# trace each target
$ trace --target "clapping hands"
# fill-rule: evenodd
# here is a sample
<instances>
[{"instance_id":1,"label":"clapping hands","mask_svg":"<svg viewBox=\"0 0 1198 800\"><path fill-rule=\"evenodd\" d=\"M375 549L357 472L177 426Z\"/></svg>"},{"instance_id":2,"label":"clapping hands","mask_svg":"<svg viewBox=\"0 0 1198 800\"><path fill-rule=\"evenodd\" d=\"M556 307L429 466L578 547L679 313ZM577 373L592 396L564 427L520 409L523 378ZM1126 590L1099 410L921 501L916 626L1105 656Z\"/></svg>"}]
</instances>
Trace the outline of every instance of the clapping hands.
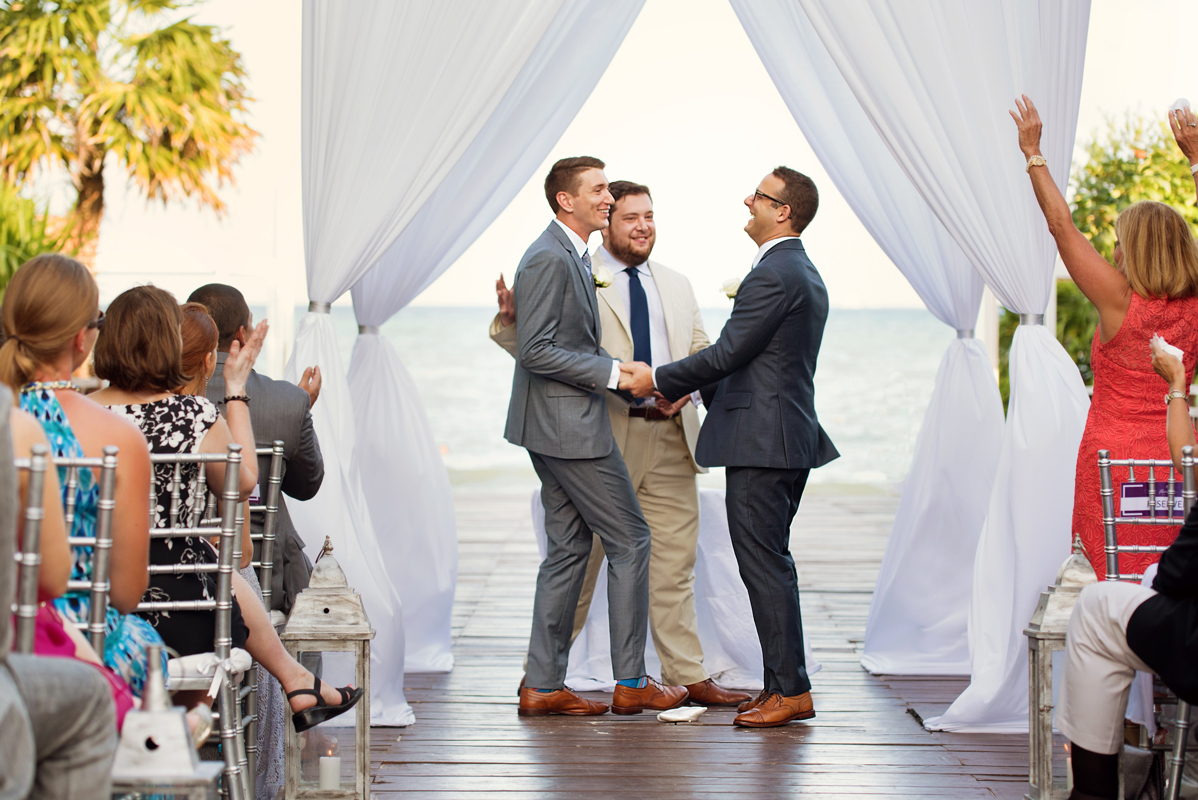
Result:
<instances>
[{"instance_id":1,"label":"clapping hands","mask_svg":"<svg viewBox=\"0 0 1198 800\"><path fill-rule=\"evenodd\" d=\"M1019 147L1026 158L1041 154L1040 149L1040 144L1042 125L1038 112L1029 97L1025 93L1022 97L1022 102L1017 98L1016 105L1019 113L1008 111L1017 124Z\"/></svg>"},{"instance_id":2,"label":"clapping hands","mask_svg":"<svg viewBox=\"0 0 1198 800\"><path fill-rule=\"evenodd\" d=\"M1168 117L1171 130L1179 147L1191 164L1198 163L1198 119L1189 108L1185 107L1170 112Z\"/></svg>"},{"instance_id":3,"label":"clapping hands","mask_svg":"<svg viewBox=\"0 0 1198 800\"><path fill-rule=\"evenodd\" d=\"M227 393L231 396L244 394L247 379L263 346L264 340L269 328L268 320L263 320L253 329L243 345L237 338L232 341L224 367L223 374Z\"/></svg>"}]
</instances>

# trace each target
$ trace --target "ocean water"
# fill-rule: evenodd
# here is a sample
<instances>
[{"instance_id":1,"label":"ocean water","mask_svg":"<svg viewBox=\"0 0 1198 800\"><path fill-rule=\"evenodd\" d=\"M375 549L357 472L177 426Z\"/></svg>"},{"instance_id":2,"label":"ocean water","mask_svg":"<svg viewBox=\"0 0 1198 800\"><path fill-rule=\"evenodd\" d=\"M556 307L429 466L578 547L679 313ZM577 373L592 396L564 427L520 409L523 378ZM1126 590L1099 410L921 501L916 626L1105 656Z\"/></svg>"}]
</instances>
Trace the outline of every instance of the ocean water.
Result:
<instances>
[{"instance_id":1,"label":"ocean water","mask_svg":"<svg viewBox=\"0 0 1198 800\"><path fill-rule=\"evenodd\" d=\"M816 378L816 405L821 422L843 456L811 474L810 484L898 489L906 475L940 360L955 333L925 310L895 309L854 310L832 309L826 326ZM390 339L417 383L428 418L455 488L497 490L534 487L538 483L525 452L502 439L514 361L486 336L494 311L487 308L414 307L406 309L381 327L380 333ZM352 310L336 306L332 311L344 363L348 367L357 330ZM704 310L704 326L713 340L728 317L729 309ZM722 470L700 477L701 486L723 486Z\"/></svg>"}]
</instances>

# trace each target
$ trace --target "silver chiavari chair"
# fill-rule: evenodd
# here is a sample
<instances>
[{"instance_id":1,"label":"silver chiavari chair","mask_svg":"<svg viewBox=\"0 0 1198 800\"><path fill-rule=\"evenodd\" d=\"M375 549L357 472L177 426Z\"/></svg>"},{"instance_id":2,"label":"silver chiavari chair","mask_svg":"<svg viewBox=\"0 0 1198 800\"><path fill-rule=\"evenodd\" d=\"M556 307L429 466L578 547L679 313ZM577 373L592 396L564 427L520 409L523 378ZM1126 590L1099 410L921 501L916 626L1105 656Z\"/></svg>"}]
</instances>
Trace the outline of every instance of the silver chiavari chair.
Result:
<instances>
[{"instance_id":1,"label":"silver chiavari chair","mask_svg":"<svg viewBox=\"0 0 1198 800\"><path fill-rule=\"evenodd\" d=\"M239 699L240 689L234 683L233 669L224 667L232 662L232 574L238 563L242 530L239 524L239 477L242 460L241 446L230 443L225 454L182 453L178 454L151 454L152 465L171 465L173 469L169 487L170 505L166 512L169 528L151 528L150 534L153 539L196 537L208 539L219 535L218 563L150 565L150 574L217 574L217 596L215 600L160 601L139 603L138 611L213 611L216 616L214 650L216 658L225 674L219 685L218 698L219 737L225 766L222 793L231 800L249 800L253 797L252 775L249 771ZM204 464L226 462L225 480L218 503L219 518L206 518L209 506ZM183 465L198 464L198 476L190 482L190 496L194 499L191 510L186 513L182 500ZM152 515L156 496L151 494ZM203 524L219 521L219 527Z\"/></svg>"},{"instance_id":2,"label":"silver chiavari chair","mask_svg":"<svg viewBox=\"0 0 1198 800\"><path fill-rule=\"evenodd\" d=\"M1175 513L1175 468L1172 460L1136 459L1111 459L1109 450L1100 450L1097 455L1100 473L1107 580L1140 582L1144 575L1121 572L1120 555L1124 553L1164 553L1168 546L1152 545L1119 545L1117 535L1117 525L1157 525L1176 526L1182 523L1196 501L1194 448L1187 446L1182 450L1182 514ZM1173 739L1168 763L1166 797L1170 800L1179 800L1182 774L1190 725L1190 704L1167 691L1167 696L1158 702L1163 705L1177 705L1171 733ZM1135 482L1135 469L1139 467L1147 470L1147 517L1116 516L1112 467L1128 467L1128 482ZM1167 513L1163 515L1157 513L1156 502L1159 495L1155 476L1156 470L1168 467L1166 495Z\"/></svg>"},{"instance_id":3,"label":"silver chiavari chair","mask_svg":"<svg viewBox=\"0 0 1198 800\"><path fill-rule=\"evenodd\" d=\"M118 447L104 447L102 457L60 457L47 461L45 445L35 445L31 459L16 459L16 467L30 470L29 495L24 513L25 533L20 556L22 571L18 582L21 587L17 637L18 652L32 653L34 624L37 611L37 574L40 567L40 526L45 514L41 504L47 465L65 470L63 485L65 498L64 509L65 524L68 534L73 530L80 471L86 469L99 470L97 514L94 535L84 537L68 536L70 548L91 548L90 579L70 579L67 591L89 593L89 621L78 626L85 631L94 650L102 657L105 649L106 621L109 604L112 533Z\"/></svg>"}]
</instances>

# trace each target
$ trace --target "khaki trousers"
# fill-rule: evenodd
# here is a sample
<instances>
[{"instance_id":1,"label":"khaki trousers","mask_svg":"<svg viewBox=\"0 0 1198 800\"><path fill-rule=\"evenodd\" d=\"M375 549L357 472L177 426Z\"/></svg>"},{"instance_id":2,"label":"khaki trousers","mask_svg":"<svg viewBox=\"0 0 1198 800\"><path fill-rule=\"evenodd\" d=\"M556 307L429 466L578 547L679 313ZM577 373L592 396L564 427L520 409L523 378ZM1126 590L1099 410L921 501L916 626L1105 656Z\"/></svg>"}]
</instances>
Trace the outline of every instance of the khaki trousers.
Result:
<instances>
[{"instance_id":1,"label":"khaki trousers","mask_svg":"<svg viewBox=\"0 0 1198 800\"><path fill-rule=\"evenodd\" d=\"M1106 581L1087 587L1082 591L1069 622L1066 639L1064 675L1056 717L1056 726L1066 738L1088 751L1108 755L1118 753L1123 741L1124 718L1131 684L1137 670L1147 672L1153 671L1128 646L1126 634L1128 621L1139 605L1155 594L1151 589L1133 583Z\"/></svg>"},{"instance_id":2,"label":"khaki trousers","mask_svg":"<svg viewBox=\"0 0 1198 800\"><path fill-rule=\"evenodd\" d=\"M651 531L651 548L649 566L649 628L662 665L662 681L668 685L688 685L705 681L709 676L703 666L703 654L698 635L694 595L694 571L699 525L699 507L694 465L678 419L651 421L634 417L629 419L626 443L622 453L645 519ZM577 637L586 619L605 554L599 538L594 537L584 583L575 614L571 642Z\"/></svg>"}]
</instances>

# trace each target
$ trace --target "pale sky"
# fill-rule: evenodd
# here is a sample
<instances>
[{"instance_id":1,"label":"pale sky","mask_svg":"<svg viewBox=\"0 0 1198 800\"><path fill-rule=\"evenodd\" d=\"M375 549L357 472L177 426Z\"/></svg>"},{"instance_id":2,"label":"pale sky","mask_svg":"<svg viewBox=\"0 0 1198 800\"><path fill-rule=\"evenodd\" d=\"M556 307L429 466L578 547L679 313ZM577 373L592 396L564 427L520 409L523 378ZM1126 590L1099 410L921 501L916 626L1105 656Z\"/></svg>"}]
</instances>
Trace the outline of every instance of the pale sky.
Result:
<instances>
[{"instance_id":1,"label":"pale sky","mask_svg":"<svg viewBox=\"0 0 1198 800\"><path fill-rule=\"evenodd\" d=\"M617 55L571 126L511 205L452 267L414 302L421 305L492 305L494 280L501 271L510 279L522 252L551 219L540 185L551 162L566 155L592 154L606 160L608 177L647 183L653 191L658 233L654 258L689 275L701 306L718 307L728 302L717 292L721 282L744 272L756 248L742 231L746 213L741 200L774 165L785 164L811 175L821 192L820 212L803 240L824 278L834 307L921 307L918 297L861 226L820 167L725 0L649 0ZM271 364L280 363L290 338L290 315L277 311L307 301L303 264L300 158L300 0L209 0L196 15L199 21L221 26L245 58L250 90L256 98L251 124L263 134L256 151L237 168L238 185L223 192L229 211L223 220L189 206L150 206L126 184L117 162L107 166L106 210L97 261L105 301L133 284L151 280L183 296L200 284L216 279L240 286L253 304L270 307L274 320L273 351L264 355ZM1180 95L1198 100L1198 76L1189 35L1198 21L1198 8L1185 0L1093 0L1078 132L1079 141L1103 124L1104 117L1132 108L1161 113Z\"/></svg>"}]
</instances>

